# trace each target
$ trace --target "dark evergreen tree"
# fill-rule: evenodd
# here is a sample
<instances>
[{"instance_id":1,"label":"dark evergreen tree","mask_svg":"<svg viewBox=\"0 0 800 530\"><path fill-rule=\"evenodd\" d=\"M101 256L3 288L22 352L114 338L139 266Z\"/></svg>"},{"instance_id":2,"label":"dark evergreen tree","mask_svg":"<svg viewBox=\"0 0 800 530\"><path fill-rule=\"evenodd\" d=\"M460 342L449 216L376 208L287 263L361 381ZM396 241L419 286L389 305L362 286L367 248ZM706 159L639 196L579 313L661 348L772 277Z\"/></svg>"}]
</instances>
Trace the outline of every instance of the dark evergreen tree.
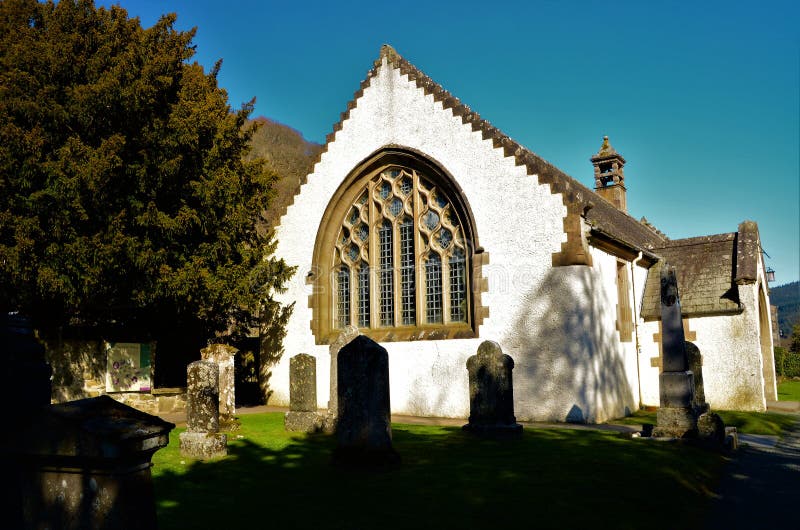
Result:
<instances>
[{"instance_id":1,"label":"dark evergreen tree","mask_svg":"<svg viewBox=\"0 0 800 530\"><path fill-rule=\"evenodd\" d=\"M259 161L246 159L252 128L244 127L253 102L233 113L216 78L220 63L209 73L192 61L194 33L174 30L175 15L166 15L147 30L121 7L96 8L92 0L65 0L43 3L32 0L4 0L0 5L0 311L19 311L31 316L39 329L50 330L69 324L96 326L120 325L159 337L174 329L201 342L234 338L257 324L255 315L269 303L267 314L285 316L285 309L277 308L270 295L280 290L293 271L271 255L275 242L258 228L275 177Z\"/></svg>"}]
</instances>

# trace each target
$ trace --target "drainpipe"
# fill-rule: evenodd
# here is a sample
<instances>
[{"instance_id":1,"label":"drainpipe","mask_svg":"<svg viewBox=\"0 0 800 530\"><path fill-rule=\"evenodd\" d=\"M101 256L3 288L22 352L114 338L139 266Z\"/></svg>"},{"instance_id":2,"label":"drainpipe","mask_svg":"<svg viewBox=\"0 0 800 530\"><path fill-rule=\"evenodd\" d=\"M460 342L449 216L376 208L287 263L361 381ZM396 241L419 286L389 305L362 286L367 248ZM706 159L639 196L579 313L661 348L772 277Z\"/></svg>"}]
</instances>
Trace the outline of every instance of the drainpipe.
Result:
<instances>
[{"instance_id":1,"label":"drainpipe","mask_svg":"<svg viewBox=\"0 0 800 530\"><path fill-rule=\"evenodd\" d=\"M639 326L639 317L636 306L637 297L635 279L635 268L638 262L642 259L643 254L640 250L637 257L632 261L631 276L631 282L633 294L633 306L634 324L635 342L637 366L637 379L639 399L639 407L641 410L643 401L642 396L642 389L640 367L640 363L641 349L638 330Z\"/></svg>"}]
</instances>

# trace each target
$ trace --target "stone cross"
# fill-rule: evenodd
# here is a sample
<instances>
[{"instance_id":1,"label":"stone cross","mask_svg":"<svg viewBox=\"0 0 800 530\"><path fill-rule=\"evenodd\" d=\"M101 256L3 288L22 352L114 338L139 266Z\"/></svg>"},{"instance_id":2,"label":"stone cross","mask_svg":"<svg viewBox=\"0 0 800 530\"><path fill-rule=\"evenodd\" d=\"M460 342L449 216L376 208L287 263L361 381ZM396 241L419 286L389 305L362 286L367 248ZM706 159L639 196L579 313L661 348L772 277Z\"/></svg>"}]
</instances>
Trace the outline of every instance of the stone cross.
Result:
<instances>
[{"instance_id":1,"label":"stone cross","mask_svg":"<svg viewBox=\"0 0 800 530\"><path fill-rule=\"evenodd\" d=\"M661 271L661 312L662 334L662 358L663 370L659 377L660 389L660 407L657 414L657 425L653 432L654 437L694 437L697 433L697 417L694 408L694 378L688 363L675 268L665 263Z\"/></svg>"},{"instance_id":2,"label":"stone cross","mask_svg":"<svg viewBox=\"0 0 800 530\"><path fill-rule=\"evenodd\" d=\"M392 434L391 430L388 353L381 345L360 334L338 351L337 366L338 409L336 429L337 446L334 452L334 463L345 466L371 468L397 464L401 460L392 447Z\"/></svg>"},{"instance_id":3,"label":"stone cross","mask_svg":"<svg viewBox=\"0 0 800 530\"><path fill-rule=\"evenodd\" d=\"M296 431L313 432L321 428L321 419L317 412L316 373L316 358L308 354L302 353L290 358L290 411L285 414L285 429L289 431Z\"/></svg>"},{"instance_id":4,"label":"stone cross","mask_svg":"<svg viewBox=\"0 0 800 530\"><path fill-rule=\"evenodd\" d=\"M201 360L213 362L217 364L219 368L219 421L221 425L227 428L234 426L238 426L235 419L235 366L234 362L237 349L231 346L223 344L213 344L201 350Z\"/></svg>"},{"instance_id":5,"label":"stone cross","mask_svg":"<svg viewBox=\"0 0 800 530\"><path fill-rule=\"evenodd\" d=\"M469 423L463 427L464 430L480 434L518 434L522 432L522 426L516 422L514 412L512 371L514 367L514 361L509 355L503 354L500 345L492 341L485 341L479 346L477 354L470 357L466 362L469 377L470 411Z\"/></svg>"},{"instance_id":6,"label":"stone cross","mask_svg":"<svg viewBox=\"0 0 800 530\"><path fill-rule=\"evenodd\" d=\"M201 360L190 363L187 367L187 430L180 435L180 447L182 455L200 458L208 458L227 455L227 436L219 433L219 366L215 363Z\"/></svg>"}]
</instances>

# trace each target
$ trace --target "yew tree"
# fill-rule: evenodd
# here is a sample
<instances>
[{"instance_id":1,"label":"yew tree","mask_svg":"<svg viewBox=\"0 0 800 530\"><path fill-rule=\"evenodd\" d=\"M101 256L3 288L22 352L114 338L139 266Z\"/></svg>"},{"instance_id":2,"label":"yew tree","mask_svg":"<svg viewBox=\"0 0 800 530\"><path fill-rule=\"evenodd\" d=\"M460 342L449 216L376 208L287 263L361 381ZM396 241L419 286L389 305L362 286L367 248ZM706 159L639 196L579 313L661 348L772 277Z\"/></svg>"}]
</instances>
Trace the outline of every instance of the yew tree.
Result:
<instances>
[{"instance_id":1,"label":"yew tree","mask_svg":"<svg viewBox=\"0 0 800 530\"><path fill-rule=\"evenodd\" d=\"M219 62L210 73L193 61L193 32L174 29L175 15L166 15L147 30L121 7L97 8L91 0L65 0L43 3L32 0L3 0L0 4L0 310L27 313L41 329L68 325L118 325L149 330L177 328L209 338L233 334L254 324L255 314L268 303L267 314L279 314L270 297L292 274L284 262L271 256L275 243L258 227L275 177L258 161L246 160L251 129L244 126L253 102L234 112L216 78Z\"/></svg>"}]
</instances>

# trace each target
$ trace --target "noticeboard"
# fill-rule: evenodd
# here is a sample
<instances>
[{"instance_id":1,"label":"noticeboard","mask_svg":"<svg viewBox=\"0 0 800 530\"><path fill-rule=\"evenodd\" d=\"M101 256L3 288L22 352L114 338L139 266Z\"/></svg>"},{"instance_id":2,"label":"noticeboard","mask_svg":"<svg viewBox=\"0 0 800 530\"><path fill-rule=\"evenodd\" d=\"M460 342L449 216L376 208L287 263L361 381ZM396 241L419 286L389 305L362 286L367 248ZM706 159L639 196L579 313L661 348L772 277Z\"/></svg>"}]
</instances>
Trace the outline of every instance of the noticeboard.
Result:
<instances>
[{"instance_id":1,"label":"noticeboard","mask_svg":"<svg viewBox=\"0 0 800 530\"><path fill-rule=\"evenodd\" d=\"M106 342L107 357L106 392L149 392L151 388L151 345L147 343L110 343Z\"/></svg>"}]
</instances>

